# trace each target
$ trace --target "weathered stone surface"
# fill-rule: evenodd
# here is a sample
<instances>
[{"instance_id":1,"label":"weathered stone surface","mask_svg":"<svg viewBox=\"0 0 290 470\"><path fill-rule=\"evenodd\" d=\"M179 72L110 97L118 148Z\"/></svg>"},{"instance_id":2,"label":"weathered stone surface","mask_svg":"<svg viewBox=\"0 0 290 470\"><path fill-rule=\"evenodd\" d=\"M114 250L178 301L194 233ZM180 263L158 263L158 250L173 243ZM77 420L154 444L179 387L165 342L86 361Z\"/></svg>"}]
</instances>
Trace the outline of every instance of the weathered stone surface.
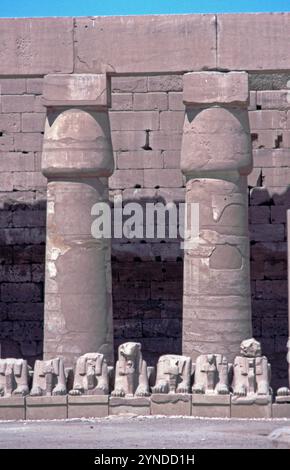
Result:
<instances>
[{"instance_id":1,"label":"weathered stone surface","mask_svg":"<svg viewBox=\"0 0 290 470\"><path fill-rule=\"evenodd\" d=\"M69 392L70 395L75 395L75 396L84 394L87 395L107 395L109 391L109 382L107 362L106 361L103 354L95 353L87 353L77 359L76 368L75 367L73 388Z\"/></svg>"},{"instance_id":2,"label":"weathered stone surface","mask_svg":"<svg viewBox=\"0 0 290 470\"><path fill-rule=\"evenodd\" d=\"M239 342L251 332L250 276L249 269L248 208L246 175L250 173L252 165L250 134L247 110L241 107L242 100L246 99L247 89L247 75L241 74L242 92L242 99L232 85L231 79L218 74L208 73L189 74L187 103L192 93L194 104L197 97L194 84L200 88L204 77L208 77L205 81L205 91L201 92L202 102L199 106L186 108L181 151L181 169L186 177L186 203L195 204L199 211L188 216L185 231L186 239L184 245L183 330L183 354L189 354L194 361L200 354L224 354L231 362L236 354ZM214 81L221 89L220 96L223 106L211 106L218 99L212 91ZM235 303L235 308L228 302L232 295L240 301ZM213 307L207 300L214 295L217 300ZM220 84L225 80L225 85Z\"/></svg>"},{"instance_id":3,"label":"weathered stone surface","mask_svg":"<svg viewBox=\"0 0 290 470\"><path fill-rule=\"evenodd\" d=\"M272 407L271 403L265 404L259 404L255 403L249 404L235 404L232 398L231 407L231 417L234 418L271 418L272 416Z\"/></svg>"},{"instance_id":4,"label":"weathered stone surface","mask_svg":"<svg viewBox=\"0 0 290 470\"><path fill-rule=\"evenodd\" d=\"M181 154L181 168L184 173L189 174L197 174L204 175L204 171L238 171L244 174L250 173L252 166L252 161L250 133L247 111L215 107L204 109L195 109L187 108L184 124Z\"/></svg>"},{"instance_id":5,"label":"weathered stone surface","mask_svg":"<svg viewBox=\"0 0 290 470\"><path fill-rule=\"evenodd\" d=\"M141 397L121 398L113 397L111 396L109 400L109 415L127 414L140 415L144 416L146 415L150 415L150 398Z\"/></svg>"},{"instance_id":6,"label":"weathered stone surface","mask_svg":"<svg viewBox=\"0 0 290 470\"><path fill-rule=\"evenodd\" d=\"M26 360L20 359L13 359L0 359L0 397L10 397L13 395L24 396L29 393L28 380L29 368Z\"/></svg>"},{"instance_id":7,"label":"weathered stone surface","mask_svg":"<svg viewBox=\"0 0 290 470\"><path fill-rule=\"evenodd\" d=\"M110 92L109 83L106 74L58 74L56 75L48 75L44 78L43 87L43 94L42 103L47 106L89 106L108 107L110 104Z\"/></svg>"},{"instance_id":8,"label":"weathered stone surface","mask_svg":"<svg viewBox=\"0 0 290 470\"><path fill-rule=\"evenodd\" d=\"M219 394L213 393L201 394L193 393L192 396L192 403L193 405L212 406L226 406L230 405L231 401L231 395L229 394Z\"/></svg>"},{"instance_id":9,"label":"weathered stone surface","mask_svg":"<svg viewBox=\"0 0 290 470\"><path fill-rule=\"evenodd\" d=\"M157 365L157 373L156 382L151 391L155 394L167 393L190 393L190 388L192 364L191 359L188 357L176 355L164 355L159 358Z\"/></svg>"},{"instance_id":10,"label":"weathered stone surface","mask_svg":"<svg viewBox=\"0 0 290 470\"><path fill-rule=\"evenodd\" d=\"M192 389L192 394L215 394L223 396L223 395L227 396L229 393L229 365L226 357L219 354L210 354L208 355L201 355L196 360L194 378L194 383Z\"/></svg>"},{"instance_id":11,"label":"weathered stone surface","mask_svg":"<svg viewBox=\"0 0 290 470\"><path fill-rule=\"evenodd\" d=\"M120 73L181 72L185 70L197 70L203 68L215 67L215 15L163 15L159 16L99 17L77 18L75 25L75 51L76 57L75 72L81 72L102 73L107 72ZM114 37L115 48L112 48L112 37Z\"/></svg>"},{"instance_id":12,"label":"weathered stone surface","mask_svg":"<svg viewBox=\"0 0 290 470\"><path fill-rule=\"evenodd\" d=\"M264 404L271 403L270 374L270 366L266 357L262 355L260 343L253 338L241 342L240 356L237 356L234 361L233 378L232 386L233 390L232 405L242 404L240 405Z\"/></svg>"},{"instance_id":13,"label":"weathered stone surface","mask_svg":"<svg viewBox=\"0 0 290 470\"><path fill-rule=\"evenodd\" d=\"M248 14L234 15L230 14L222 15L217 15L217 67L229 70L251 70L255 71L264 70L289 70L290 66L290 61L288 52L288 48L290 37L290 13L278 13L264 14L260 13L258 14Z\"/></svg>"},{"instance_id":14,"label":"weathered stone surface","mask_svg":"<svg viewBox=\"0 0 290 470\"><path fill-rule=\"evenodd\" d=\"M288 403L283 403L285 404L279 403L273 403L272 408L272 417L275 418L290 418L290 402Z\"/></svg>"},{"instance_id":15,"label":"weathered stone surface","mask_svg":"<svg viewBox=\"0 0 290 470\"><path fill-rule=\"evenodd\" d=\"M151 415L182 416L191 416L191 394L181 393L168 394L160 393L153 393L150 398L151 400Z\"/></svg>"},{"instance_id":16,"label":"weathered stone surface","mask_svg":"<svg viewBox=\"0 0 290 470\"><path fill-rule=\"evenodd\" d=\"M248 74L244 72L231 72L227 73L215 72L196 72L192 73L183 74L183 103L187 105L214 104L239 105L247 105L249 96L248 81Z\"/></svg>"},{"instance_id":17,"label":"weathered stone surface","mask_svg":"<svg viewBox=\"0 0 290 470\"><path fill-rule=\"evenodd\" d=\"M88 112L81 109L70 109L62 112L54 112L48 117L46 121L42 160L42 170L45 175L58 175L63 174L77 176L85 175L88 176L108 176L112 173L114 164L112 152L112 148L108 116L106 112ZM69 159L67 155L67 139L70 139L69 154Z\"/></svg>"},{"instance_id":18,"label":"weathered stone surface","mask_svg":"<svg viewBox=\"0 0 290 470\"><path fill-rule=\"evenodd\" d=\"M25 398L23 397L7 397L5 398L1 397L0 400L0 420L23 420L26 418L25 407Z\"/></svg>"},{"instance_id":19,"label":"weathered stone surface","mask_svg":"<svg viewBox=\"0 0 290 470\"><path fill-rule=\"evenodd\" d=\"M141 343L128 342L127 343L121 344L118 349L118 360L115 367L115 380L114 389L112 392L112 397L144 397L149 396L149 385L146 362L142 358Z\"/></svg>"},{"instance_id":20,"label":"weathered stone surface","mask_svg":"<svg viewBox=\"0 0 290 470\"><path fill-rule=\"evenodd\" d=\"M192 394L192 416L200 417L217 418L230 418L230 395L204 394Z\"/></svg>"},{"instance_id":21,"label":"weathered stone surface","mask_svg":"<svg viewBox=\"0 0 290 470\"><path fill-rule=\"evenodd\" d=\"M110 246L108 239L93 237L92 229L94 209L92 209L97 202L107 200L107 177L112 173L114 164L108 115L106 111L87 112L82 109L71 108L63 112L59 111L48 115L42 159L42 171L49 176L47 199L48 201L46 259L46 286L45 309L44 353L46 360L58 355L64 356L66 365L71 366L80 355L93 351L103 354L110 363L113 357ZM65 174L64 181L58 179Z\"/></svg>"},{"instance_id":22,"label":"weathered stone surface","mask_svg":"<svg viewBox=\"0 0 290 470\"><path fill-rule=\"evenodd\" d=\"M241 341L251 333L251 315L249 269L249 250L247 234L247 196L243 179L238 182L227 180L208 178L190 179L187 185L186 202L199 204L199 238L194 245L185 241L183 320L183 354L190 355L194 361L200 354L214 354L218 351L232 361L237 353Z\"/></svg>"},{"instance_id":23,"label":"weathered stone surface","mask_svg":"<svg viewBox=\"0 0 290 470\"><path fill-rule=\"evenodd\" d=\"M42 397L40 396L48 397L53 396L66 395L67 391L64 364L62 358L53 358L55 359L44 361L39 360L35 362L32 387L30 395L34 397Z\"/></svg>"},{"instance_id":24,"label":"weathered stone surface","mask_svg":"<svg viewBox=\"0 0 290 470\"><path fill-rule=\"evenodd\" d=\"M54 419L67 419L67 396L56 396L50 397L46 396L36 397L29 396L26 400L26 419L29 420Z\"/></svg>"},{"instance_id":25,"label":"weathered stone surface","mask_svg":"<svg viewBox=\"0 0 290 470\"><path fill-rule=\"evenodd\" d=\"M82 396L74 396L68 395L68 418L99 418L108 416L109 412L108 404L109 402L109 397L106 395Z\"/></svg>"},{"instance_id":26,"label":"weathered stone surface","mask_svg":"<svg viewBox=\"0 0 290 470\"><path fill-rule=\"evenodd\" d=\"M0 75L38 75L61 72L66 73L72 73L73 69L73 18L44 18L22 19L18 18L10 19L2 18L0 21Z\"/></svg>"}]
</instances>

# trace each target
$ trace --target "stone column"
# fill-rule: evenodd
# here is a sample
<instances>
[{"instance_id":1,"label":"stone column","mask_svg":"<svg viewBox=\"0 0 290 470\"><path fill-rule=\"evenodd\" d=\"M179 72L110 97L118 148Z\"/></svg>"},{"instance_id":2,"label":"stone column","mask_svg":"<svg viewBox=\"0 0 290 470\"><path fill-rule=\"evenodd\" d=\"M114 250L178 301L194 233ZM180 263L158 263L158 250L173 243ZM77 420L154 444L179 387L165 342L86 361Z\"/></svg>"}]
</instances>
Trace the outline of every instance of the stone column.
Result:
<instances>
[{"instance_id":1,"label":"stone column","mask_svg":"<svg viewBox=\"0 0 290 470\"><path fill-rule=\"evenodd\" d=\"M110 243L106 240L93 238L91 231L92 218L91 210L96 201L108 201L108 176L112 174L114 165L108 113L109 92L105 75L59 75L46 75L44 83L43 103L47 108L47 113L42 158L42 172L48 178L47 197L46 275L45 283L44 346L44 360L62 355L66 366L72 366L77 357L89 352L103 352L110 364L113 358Z\"/></svg>"},{"instance_id":2,"label":"stone column","mask_svg":"<svg viewBox=\"0 0 290 470\"><path fill-rule=\"evenodd\" d=\"M243 72L221 73L217 72L185 73L183 97L186 108L182 145L181 168L187 179L186 190L186 203L199 203L199 239L197 244L185 244L184 263L183 332L183 354L191 356L194 361L198 355L208 353L224 353L231 362L238 353L241 341L252 336L249 255L247 176L252 168L251 143L247 109L248 97L248 74Z\"/></svg>"}]
</instances>

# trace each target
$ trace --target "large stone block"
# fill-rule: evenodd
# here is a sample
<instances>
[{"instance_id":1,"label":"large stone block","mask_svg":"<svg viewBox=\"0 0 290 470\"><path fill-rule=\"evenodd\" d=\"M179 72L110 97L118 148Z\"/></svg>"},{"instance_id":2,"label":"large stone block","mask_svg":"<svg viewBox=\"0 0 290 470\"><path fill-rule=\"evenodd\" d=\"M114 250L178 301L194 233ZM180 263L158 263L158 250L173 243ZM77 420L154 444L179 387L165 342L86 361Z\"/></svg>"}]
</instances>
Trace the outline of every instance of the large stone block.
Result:
<instances>
[{"instance_id":1,"label":"large stone block","mask_svg":"<svg viewBox=\"0 0 290 470\"><path fill-rule=\"evenodd\" d=\"M272 400L271 396L261 397L258 401L258 399L251 401L250 399L233 396L231 400L231 418L272 418Z\"/></svg>"},{"instance_id":2,"label":"large stone block","mask_svg":"<svg viewBox=\"0 0 290 470\"><path fill-rule=\"evenodd\" d=\"M183 102L190 105L199 104L216 104L224 103L234 105L234 104L245 105L248 101L249 94L248 87L248 74L244 72L232 72L228 73L212 72L201 72L199 73L188 73L183 76Z\"/></svg>"},{"instance_id":3,"label":"large stone block","mask_svg":"<svg viewBox=\"0 0 290 470\"><path fill-rule=\"evenodd\" d=\"M230 395L218 395L196 394L192 394L192 410L191 414L196 417L223 418L230 418Z\"/></svg>"},{"instance_id":4,"label":"large stone block","mask_svg":"<svg viewBox=\"0 0 290 470\"><path fill-rule=\"evenodd\" d=\"M77 18L75 24L75 55L76 59L75 68L76 72L102 73L106 72L123 73L181 72L185 70L196 70L215 67L216 32L215 15L163 15L161 16L101 17ZM112 38L114 38L114 47L112 47Z\"/></svg>"},{"instance_id":5,"label":"large stone block","mask_svg":"<svg viewBox=\"0 0 290 470\"><path fill-rule=\"evenodd\" d=\"M264 14L260 14L235 14L217 15L217 67L222 69L233 70L246 70L250 71L284 69L289 71L290 65L289 49L290 33L290 13L280 13Z\"/></svg>"},{"instance_id":6,"label":"large stone block","mask_svg":"<svg viewBox=\"0 0 290 470\"><path fill-rule=\"evenodd\" d=\"M68 105L72 106L76 105L80 106L91 105L89 106L107 107L110 103L110 92L106 74L75 74L71 75L67 74L59 74L55 75L47 75L44 80L43 93L43 104L47 106L57 106Z\"/></svg>"},{"instance_id":7,"label":"large stone block","mask_svg":"<svg viewBox=\"0 0 290 470\"><path fill-rule=\"evenodd\" d=\"M125 112L112 111L110 114L110 124L112 131L117 131L154 130L158 130L159 126L159 115L158 111L147 111L129 112L123 113Z\"/></svg>"},{"instance_id":8,"label":"large stone block","mask_svg":"<svg viewBox=\"0 0 290 470\"><path fill-rule=\"evenodd\" d=\"M0 75L39 75L58 72L69 73L73 72L73 18L36 18L22 19L18 18L10 19L2 18L0 21Z\"/></svg>"},{"instance_id":9,"label":"large stone block","mask_svg":"<svg viewBox=\"0 0 290 470\"><path fill-rule=\"evenodd\" d=\"M25 398L23 397L4 397L6 398L1 397L0 400L0 420L21 420L25 419Z\"/></svg>"},{"instance_id":10,"label":"large stone block","mask_svg":"<svg viewBox=\"0 0 290 470\"><path fill-rule=\"evenodd\" d=\"M63 396L44 396L34 397L30 396L26 398L26 420L41 420L45 419L49 420L54 419L67 419L67 395Z\"/></svg>"},{"instance_id":11,"label":"large stone block","mask_svg":"<svg viewBox=\"0 0 290 470\"><path fill-rule=\"evenodd\" d=\"M151 414L154 415L179 416L191 416L191 394L176 394L151 394Z\"/></svg>"},{"instance_id":12,"label":"large stone block","mask_svg":"<svg viewBox=\"0 0 290 470\"><path fill-rule=\"evenodd\" d=\"M95 418L104 417L108 416L109 410L108 408L109 398L107 395L94 395L90 396L86 395L78 396L74 396L68 395L68 418Z\"/></svg>"},{"instance_id":13,"label":"large stone block","mask_svg":"<svg viewBox=\"0 0 290 470\"><path fill-rule=\"evenodd\" d=\"M109 402L109 414L112 415L126 414L143 415L150 415L150 399L145 397L136 397L128 398L110 397Z\"/></svg>"}]
</instances>

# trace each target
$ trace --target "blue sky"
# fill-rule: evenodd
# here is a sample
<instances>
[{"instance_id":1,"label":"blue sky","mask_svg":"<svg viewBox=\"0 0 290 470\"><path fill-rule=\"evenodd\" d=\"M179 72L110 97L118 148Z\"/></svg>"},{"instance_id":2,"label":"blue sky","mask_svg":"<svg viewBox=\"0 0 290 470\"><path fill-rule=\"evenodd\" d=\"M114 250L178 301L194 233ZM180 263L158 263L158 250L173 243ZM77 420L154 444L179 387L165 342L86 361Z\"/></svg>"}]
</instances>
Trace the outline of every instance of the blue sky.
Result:
<instances>
[{"instance_id":1,"label":"blue sky","mask_svg":"<svg viewBox=\"0 0 290 470\"><path fill-rule=\"evenodd\" d=\"M0 17L21 17L44 16L81 16L90 15L94 16L103 15L161 14L188 13L209 13L232 12L261 12L290 11L290 0L200 0L41 0L1 0L0 11Z\"/></svg>"}]
</instances>

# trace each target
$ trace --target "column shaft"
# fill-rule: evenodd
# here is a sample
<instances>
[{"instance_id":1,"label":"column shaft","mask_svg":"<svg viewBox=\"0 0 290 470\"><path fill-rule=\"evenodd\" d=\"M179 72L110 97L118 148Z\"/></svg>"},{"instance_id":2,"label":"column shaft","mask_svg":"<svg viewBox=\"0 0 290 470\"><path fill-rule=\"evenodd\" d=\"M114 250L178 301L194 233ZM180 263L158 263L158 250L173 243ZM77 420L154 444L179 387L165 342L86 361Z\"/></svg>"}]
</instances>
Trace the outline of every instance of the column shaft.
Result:
<instances>
[{"instance_id":1,"label":"column shaft","mask_svg":"<svg viewBox=\"0 0 290 470\"><path fill-rule=\"evenodd\" d=\"M184 100L187 105L182 145L181 167L187 179L186 192L186 203L199 203L199 239L197 244L185 245L184 262L183 335L183 354L191 356L194 361L199 354L216 353L225 354L230 361L238 354L241 341L251 336L251 310L248 221L247 174L251 169L251 146L247 111L245 106L248 94L242 91L247 85L247 75L243 73L226 74L205 72L188 74L184 78Z\"/></svg>"},{"instance_id":2,"label":"column shaft","mask_svg":"<svg viewBox=\"0 0 290 470\"><path fill-rule=\"evenodd\" d=\"M47 200L46 272L45 285L44 346L44 359L62 356L67 366L72 366L78 357L89 352L102 352L110 364L113 360L113 342L111 284L111 256L109 240L94 238L90 230L94 219L90 213L95 203L108 201L108 177L113 171L113 157L108 112L105 99L106 95L106 76L76 76L56 75L46 77L44 95L45 103L48 108L42 158L42 171L48 179Z\"/></svg>"}]
</instances>

